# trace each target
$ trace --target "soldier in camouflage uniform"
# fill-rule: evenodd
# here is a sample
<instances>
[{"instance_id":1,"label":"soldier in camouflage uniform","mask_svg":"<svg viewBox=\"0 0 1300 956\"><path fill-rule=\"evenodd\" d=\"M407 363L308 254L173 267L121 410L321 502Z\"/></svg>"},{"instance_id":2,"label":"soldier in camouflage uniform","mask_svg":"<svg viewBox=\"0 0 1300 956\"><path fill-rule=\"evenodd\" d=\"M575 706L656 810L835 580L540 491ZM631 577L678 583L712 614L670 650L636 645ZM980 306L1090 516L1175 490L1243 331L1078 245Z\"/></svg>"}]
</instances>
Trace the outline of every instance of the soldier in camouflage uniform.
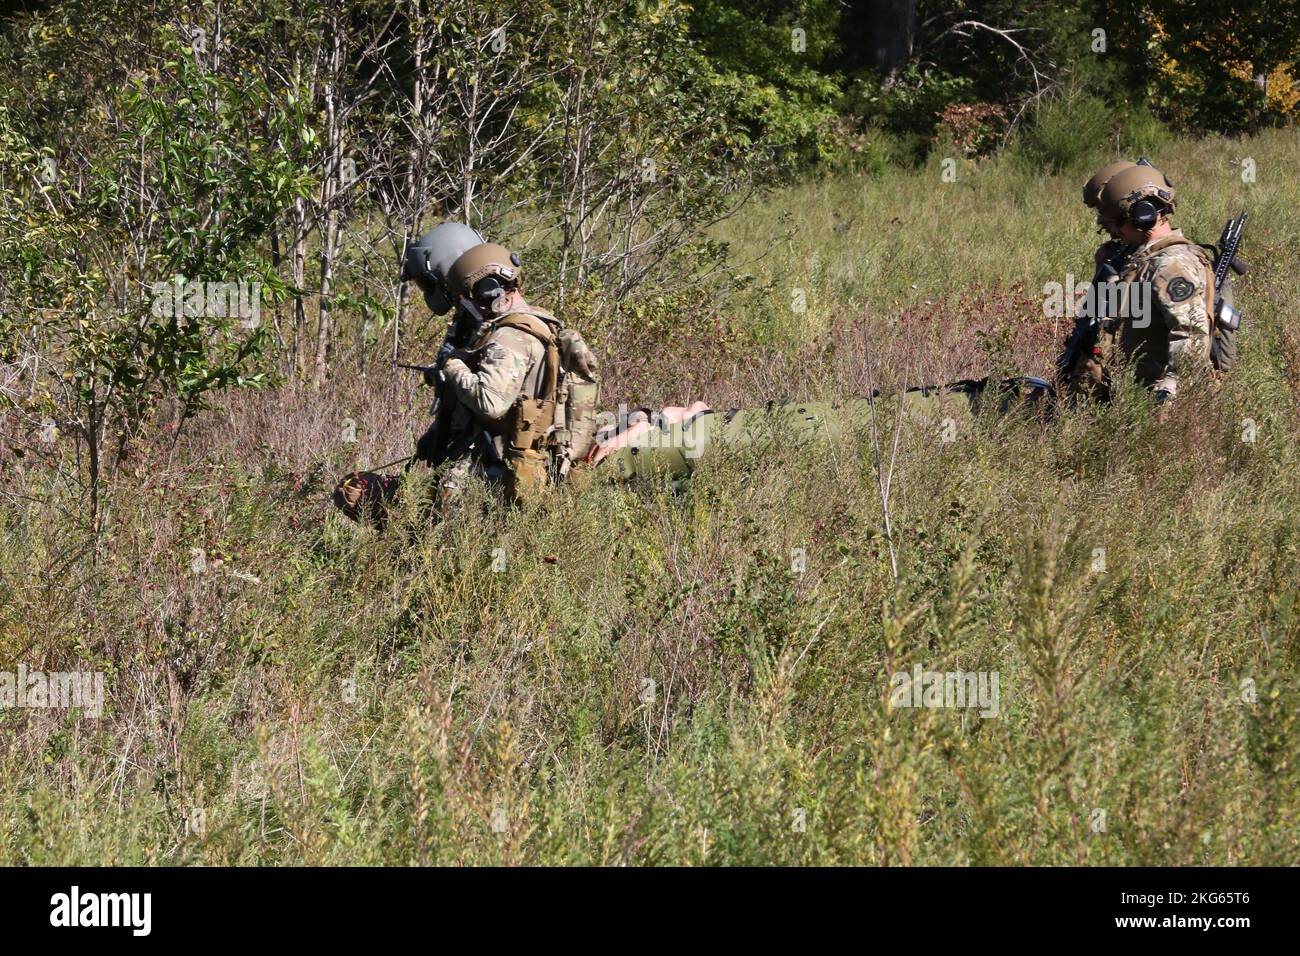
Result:
<instances>
[{"instance_id":1,"label":"soldier in camouflage uniform","mask_svg":"<svg viewBox=\"0 0 1300 956\"><path fill-rule=\"evenodd\" d=\"M453 313L436 365L424 368L425 381L436 388L432 425L418 440L410 463L423 462L439 470L435 505L444 514L474 476L503 487L509 499L520 502L563 477L589 452L596 433L597 359L580 336L550 313L530 305L523 297L519 255L485 240L467 225L447 222L436 227L409 244L400 277L418 286L434 314ZM348 517L381 525L401 492L397 478L361 471L344 477L335 488L333 503Z\"/></svg>"},{"instance_id":2,"label":"soldier in camouflage uniform","mask_svg":"<svg viewBox=\"0 0 1300 956\"><path fill-rule=\"evenodd\" d=\"M595 383L598 362L577 331L566 328L553 314L530 305L523 297L519 257L498 244L484 243L463 253L446 274L446 287L478 321L467 347L452 351L440 370L440 401L455 402L447 436L435 436L433 427L420 442L416 458L436 462L432 441L443 440L455 448L440 484L440 496L444 503L457 495L472 472L494 483L505 483L515 497L522 497L567 469L554 457L571 453L573 449L560 449L541 435L526 448L520 443L518 429L537 430L538 423L521 422L516 412L530 402L551 406L540 429L553 429L556 402L568 405L567 395L577 383ZM590 427L594 438L594 406Z\"/></svg>"},{"instance_id":3,"label":"soldier in camouflage uniform","mask_svg":"<svg viewBox=\"0 0 1300 956\"><path fill-rule=\"evenodd\" d=\"M1097 221L1098 228L1106 232L1110 238L1099 246L1094 257L1096 266L1101 266L1105 261L1113 259L1116 254L1128 248L1115 225L1102 217L1099 210L1101 192L1112 178L1118 173L1133 168L1137 163L1126 161L1119 161L1105 165L1097 170L1084 185L1082 191L1083 202L1088 208L1098 212Z\"/></svg>"},{"instance_id":4,"label":"soldier in camouflage uniform","mask_svg":"<svg viewBox=\"0 0 1300 956\"><path fill-rule=\"evenodd\" d=\"M1126 160L1105 165L1095 172L1083 186L1082 195L1084 205L1097 212L1097 226L1111 237L1099 245L1094 255L1094 287L1099 289L1106 283L1116 280L1134 249L1124 241L1115 224L1102 217L1099 211L1100 193L1115 174L1133 168L1136 164ZM1102 341L1094 334L1085 335L1076 352L1065 357L1068 367L1060 368L1064 396L1069 398L1082 397L1103 398L1108 387L1103 368ZM1076 308L1082 308L1085 303L1076 303ZM1084 320L1092 319L1091 315L1083 315Z\"/></svg>"},{"instance_id":5,"label":"soldier in camouflage uniform","mask_svg":"<svg viewBox=\"0 0 1300 956\"><path fill-rule=\"evenodd\" d=\"M1132 368L1138 382L1153 391L1157 404L1163 407L1177 396L1179 380L1199 371L1209 371L1213 328L1214 297L1212 261L1205 250L1171 226L1169 218L1175 210L1174 189L1162 172L1149 165L1137 165L1113 174L1099 194L1099 217L1135 250L1127 257L1119 279L1125 291L1121 315L1108 324L1117 357Z\"/></svg>"}]
</instances>

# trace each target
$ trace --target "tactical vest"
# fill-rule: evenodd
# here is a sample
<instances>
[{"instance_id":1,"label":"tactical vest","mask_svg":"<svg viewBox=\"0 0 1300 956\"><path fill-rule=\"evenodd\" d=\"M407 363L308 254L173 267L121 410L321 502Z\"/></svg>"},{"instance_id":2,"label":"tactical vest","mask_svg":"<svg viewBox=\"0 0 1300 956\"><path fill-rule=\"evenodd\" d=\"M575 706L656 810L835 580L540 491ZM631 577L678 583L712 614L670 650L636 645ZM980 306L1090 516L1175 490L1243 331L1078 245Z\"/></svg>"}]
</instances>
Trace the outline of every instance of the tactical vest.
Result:
<instances>
[{"instance_id":1,"label":"tactical vest","mask_svg":"<svg viewBox=\"0 0 1300 956\"><path fill-rule=\"evenodd\" d=\"M505 484L507 497L516 502L535 499L553 478L564 479L575 462L582 459L595 443L598 384L568 373L563 364L558 335L563 326L552 314L527 306L488 322L474 348L481 349L499 329L510 328L525 332L540 341L544 348L543 368L533 396L519 396L504 417L491 430L503 439L506 470Z\"/></svg>"}]
</instances>

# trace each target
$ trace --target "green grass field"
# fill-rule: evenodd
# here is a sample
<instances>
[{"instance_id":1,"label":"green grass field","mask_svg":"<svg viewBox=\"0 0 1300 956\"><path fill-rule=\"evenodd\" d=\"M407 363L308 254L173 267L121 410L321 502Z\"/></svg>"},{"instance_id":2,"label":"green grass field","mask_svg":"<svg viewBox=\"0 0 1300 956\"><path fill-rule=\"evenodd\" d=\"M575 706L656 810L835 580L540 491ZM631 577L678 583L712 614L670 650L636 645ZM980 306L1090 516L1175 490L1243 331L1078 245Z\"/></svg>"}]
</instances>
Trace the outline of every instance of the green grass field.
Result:
<instances>
[{"instance_id":1,"label":"green grass field","mask_svg":"<svg viewBox=\"0 0 1300 956\"><path fill-rule=\"evenodd\" d=\"M333 515L326 500L334 476L407 453L428 399L412 380L373 375L339 381L334 393L256 392L230 397L179 437L140 449L138 474L113 489L96 562L48 464L9 459L0 509L0 662L104 672L108 699L102 719L38 709L0 711L0 863L9 864L1291 864L1300 841L1300 182L1300 137L1294 129L1245 140L1177 141L1154 159L1179 186L1179 224L1209 243L1230 215L1249 209L1242 364L1217 392L1190 390L1163 426L1133 388L1108 407L1068 409L1049 424L1029 414L981 415L943 442L931 421L903 423L889 505L899 578L891 573L869 434L835 446L777 446L705 461L689 488L568 487L531 512L509 511L481 496L440 527L372 533ZM752 282L717 306L727 341L664 334L612 360L605 402L705 400L722 407L775 398L827 398L973 375L1045 371L1064 327L1041 315L1042 284L1088 274L1097 237L1078 195L1087 170L1043 177L1010 155L942 177L940 162L875 178L830 177L771 195L719 229ZM914 668L997 673L1000 711L889 707L891 675ZM592 336L612 358L623 341L607 327ZM882 453L889 460L894 417L881 407Z\"/></svg>"}]
</instances>

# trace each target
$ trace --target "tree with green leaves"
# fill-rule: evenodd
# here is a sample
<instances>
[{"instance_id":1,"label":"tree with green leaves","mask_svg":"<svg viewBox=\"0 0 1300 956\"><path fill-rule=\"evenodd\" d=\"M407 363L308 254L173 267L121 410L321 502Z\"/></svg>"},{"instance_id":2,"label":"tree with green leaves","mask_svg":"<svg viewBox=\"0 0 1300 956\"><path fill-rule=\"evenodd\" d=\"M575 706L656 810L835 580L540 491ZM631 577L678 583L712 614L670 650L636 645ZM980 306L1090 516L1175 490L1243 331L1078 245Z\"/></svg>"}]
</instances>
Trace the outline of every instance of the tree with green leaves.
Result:
<instances>
[{"instance_id":1,"label":"tree with green leaves","mask_svg":"<svg viewBox=\"0 0 1300 956\"><path fill-rule=\"evenodd\" d=\"M10 109L0 107L0 275L0 337L7 361L23 367L22 387L7 389L3 398L33 423L51 421L74 440L79 464L73 477L85 489L91 528L98 530L100 490L127 458L142 429L164 414L177 429L219 388L265 383L267 373L256 364L267 342L267 328L260 323L260 304L290 292L267 260L263 241L270 221L310 184L309 175L295 158L273 148L275 138L299 134L306 127L294 102L252 77L239 82L208 74L174 31L158 39L170 58L132 77L128 85L100 107L106 140L83 152L70 140L63 152L37 145ZM269 129L246 122L258 114L269 117ZM227 290L238 287L233 310Z\"/></svg>"}]
</instances>

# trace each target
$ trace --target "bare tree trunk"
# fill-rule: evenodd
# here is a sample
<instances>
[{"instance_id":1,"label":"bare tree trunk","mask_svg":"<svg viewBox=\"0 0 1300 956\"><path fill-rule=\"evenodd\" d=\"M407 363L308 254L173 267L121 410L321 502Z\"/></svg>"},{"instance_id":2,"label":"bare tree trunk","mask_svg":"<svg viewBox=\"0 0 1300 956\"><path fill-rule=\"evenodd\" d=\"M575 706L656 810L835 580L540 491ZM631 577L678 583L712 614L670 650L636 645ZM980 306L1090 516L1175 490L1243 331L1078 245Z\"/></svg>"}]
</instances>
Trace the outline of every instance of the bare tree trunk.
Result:
<instances>
[{"instance_id":1,"label":"bare tree trunk","mask_svg":"<svg viewBox=\"0 0 1300 956\"><path fill-rule=\"evenodd\" d=\"M279 217L270 227L269 236L272 269L278 279L283 261L283 256L281 247ZM283 331L282 299L277 295L275 299L272 319L277 347L283 354L285 347L285 341Z\"/></svg>"},{"instance_id":2,"label":"bare tree trunk","mask_svg":"<svg viewBox=\"0 0 1300 956\"><path fill-rule=\"evenodd\" d=\"M425 195L426 177L423 173L429 131L426 105L431 101L430 80L426 73L426 57L429 41L427 17L422 13L420 0L411 0L408 22L412 31L412 46L414 85L411 106L411 142L405 179L406 203L412 219L404 225L404 239L401 251L404 260L407 243L421 231L426 204ZM407 283L398 283L393 334L392 359L395 363L400 355L400 338L407 298Z\"/></svg>"},{"instance_id":3,"label":"bare tree trunk","mask_svg":"<svg viewBox=\"0 0 1300 956\"><path fill-rule=\"evenodd\" d=\"M576 240L576 231L581 222L581 215L576 208L578 184L583 175L583 151L581 147L581 126L583 118L583 99L587 71L584 65L571 87L572 106L566 119L565 148L570 154L567 167L570 171L569 189L563 206L564 216L562 223L562 251L559 271L560 285L560 304L563 305L563 294L567 286L569 264Z\"/></svg>"},{"instance_id":4,"label":"bare tree trunk","mask_svg":"<svg viewBox=\"0 0 1300 956\"><path fill-rule=\"evenodd\" d=\"M294 199L292 215L293 231L292 273L294 289L304 290L306 283L305 277L307 252L306 247L307 238L306 205L302 196ZM303 346L306 327L305 302L301 290L294 298L292 339L289 350L290 372L291 376L296 378L301 375Z\"/></svg>"},{"instance_id":5,"label":"bare tree trunk","mask_svg":"<svg viewBox=\"0 0 1300 956\"><path fill-rule=\"evenodd\" d=\"M474 178L476 170L477 150L478 141L475 128L478 112L480 84L476 78L471 85L470 98L469 127L471 134L467 139L467 146L462 175L462 190L460 216L463 222L471 225L471 207L474 197Z\"/></svg>"},{"instance_id":6,"label":"bare tree trunk","mask_svg":"<svg viewBox=\"0 0 1300 956\"><path fill-rule=\"evenodd\" d=\"M327 150L325 168L322 175L320 207L324 214L320 261L320 287L317 337L313 381L314 387L319 388L324 384L333 347L333 306L331 298L338 238L338 203L342 158L343 137L340 119L339 97L343 63L343 40L337 19L331 18L331 28L333 35L325 91Z\"/></svg>"},{"instance_id":7,"label":"bare tree trunk","mask_svg":"<svg viewBox=\"0 0 1300 956\"><path fill-rule=\"evenodd\" d=\"M873 0L872 7L871 25L874 42L874 59L876 66L886 72L886 85L891 85L908 62L912 53L916 27L916 0Z\"/></svg>"}]
</instances>

